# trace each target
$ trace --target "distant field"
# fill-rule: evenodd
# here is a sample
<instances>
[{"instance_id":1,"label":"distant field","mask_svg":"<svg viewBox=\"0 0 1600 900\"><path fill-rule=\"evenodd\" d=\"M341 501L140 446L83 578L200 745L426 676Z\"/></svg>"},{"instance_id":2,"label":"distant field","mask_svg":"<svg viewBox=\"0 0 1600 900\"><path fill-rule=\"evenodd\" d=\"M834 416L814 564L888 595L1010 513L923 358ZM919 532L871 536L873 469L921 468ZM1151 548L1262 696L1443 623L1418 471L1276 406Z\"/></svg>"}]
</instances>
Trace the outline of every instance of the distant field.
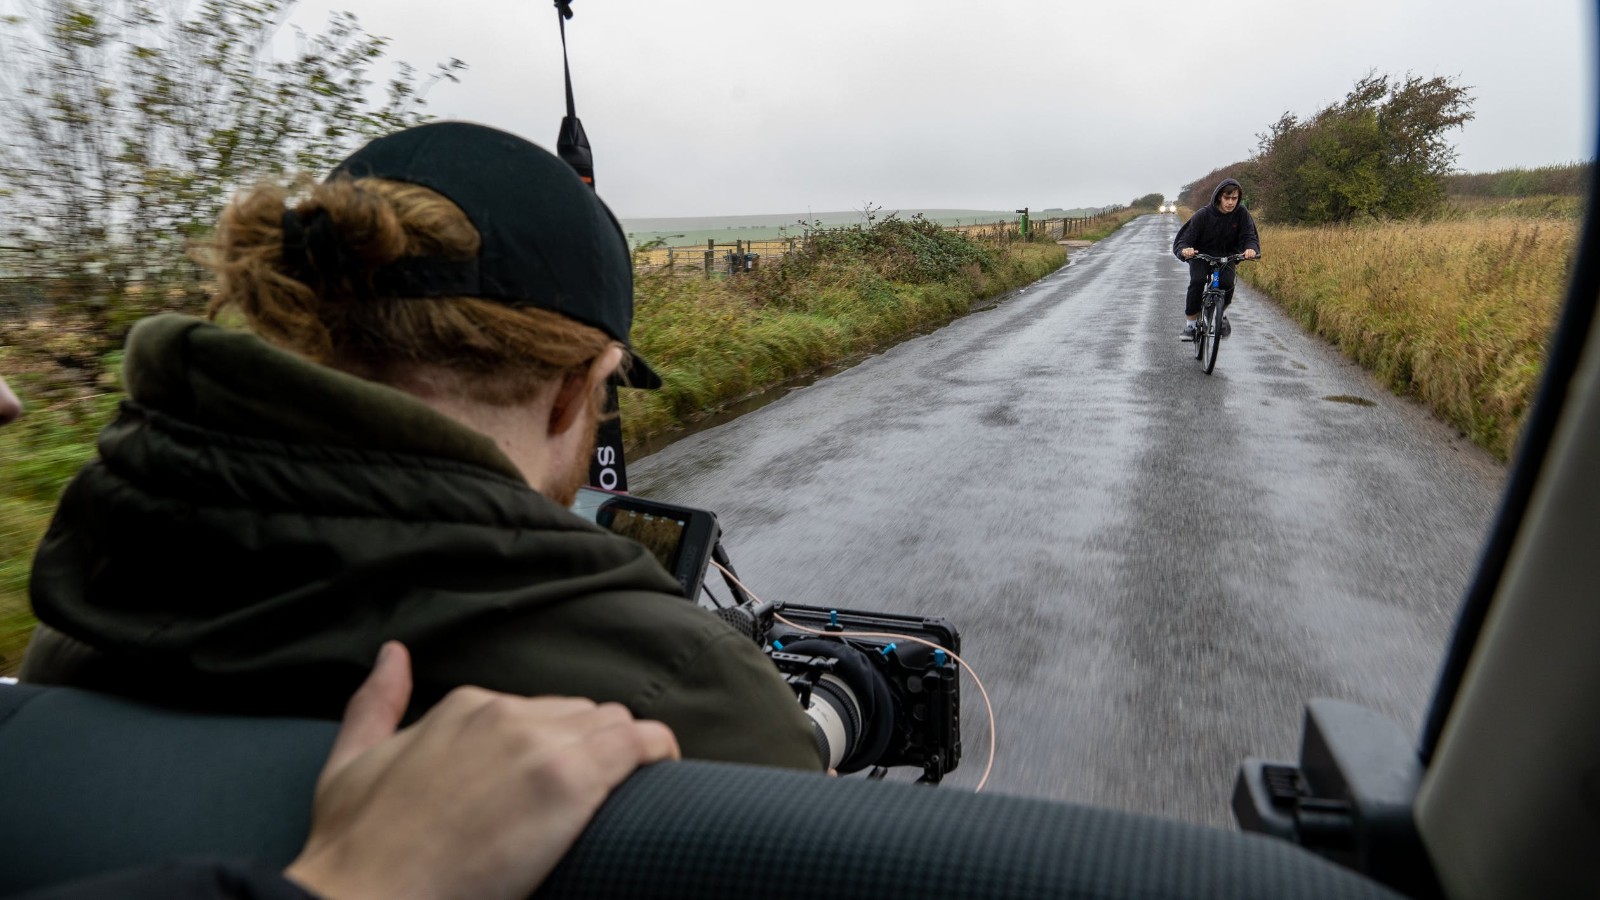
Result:
<instances>
[{"instance_id":1,"label":"distant field","mask_svg":"<svg viewBox=\"0 0 1600 900\"><path fill-rule=\"evenodd\" d=\"M707 240L714 240L719 244L741 240L748 241L778 240L804 235L807 222L820 222L823 227L834 227L865 223L861 211L800 213L742 216L664 218L629 218L621 220L630 245L634 247L660 240L663 246L678 247L704 246ZM902 220L919 214L941 225L968 225L1001 221L1014 222L1020 217L1012 210L911 209L897 210L886 208L877 212L878 220L896 212ZM1030 211L1030 216L1038 219L1090 215L1097 210L1082 208L1069 210L1047 209Z\"/></svg>"}]
</instances>

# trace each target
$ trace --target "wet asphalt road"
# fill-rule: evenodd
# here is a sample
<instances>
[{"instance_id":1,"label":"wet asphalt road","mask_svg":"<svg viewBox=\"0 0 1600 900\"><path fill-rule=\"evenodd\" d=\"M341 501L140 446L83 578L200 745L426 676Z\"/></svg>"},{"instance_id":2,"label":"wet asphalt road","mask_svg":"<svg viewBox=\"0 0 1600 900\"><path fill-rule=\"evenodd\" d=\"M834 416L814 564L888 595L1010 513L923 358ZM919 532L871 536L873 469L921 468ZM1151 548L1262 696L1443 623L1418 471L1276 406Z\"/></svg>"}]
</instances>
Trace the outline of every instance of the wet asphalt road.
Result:
<instances>
[{"instance_id":1,"label":"wet asphalt road","mask_svg":"<svg viewBox=\"0 0 1600 900\"><path fill-rule=\"evenodd\" d=\"M1295 759L1303 700L1326 695L1371 705L1417 731L1457 606L1498 500L1504 471L1454 431L1384 389L1241 283L1215 374L1203 375L1190 345L1177 341L1187 269L1168 252L1178 219L1147 215L1092 248L1073 251L1072 265L996 306L904 344L721 427L694 435L630 466L635 493L716 510L735 566L761 596L797 603L945 616L958 625L967 658L988 687L998 714L999 751L989 790L1085 802L1215 824L1229 824L1228 798L1236 765L1245 755ZM968 683L964 698L966 758L946 784L972 786L984 767L986 742L981 701Z\"/></svg>"}]
</instances>

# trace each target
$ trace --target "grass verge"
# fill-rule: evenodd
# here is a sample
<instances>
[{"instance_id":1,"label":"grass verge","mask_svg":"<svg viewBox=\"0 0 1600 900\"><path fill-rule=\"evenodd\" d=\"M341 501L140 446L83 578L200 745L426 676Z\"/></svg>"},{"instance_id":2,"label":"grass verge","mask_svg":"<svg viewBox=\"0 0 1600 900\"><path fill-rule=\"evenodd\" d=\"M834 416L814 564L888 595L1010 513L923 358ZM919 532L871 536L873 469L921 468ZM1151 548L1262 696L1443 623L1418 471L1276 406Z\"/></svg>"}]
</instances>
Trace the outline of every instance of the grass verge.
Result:
<instances>
[{"instance_id":1,"label":"grass verge","mask_svg":"<svg viewBox=\"0 0 1600 900\"><path fill-rule=\"evenodd\" d=\"M1500 216L1473 209L1472 213L1435 222L1315 227L1263 227L1264 260L1242 270L1242 276L1276 301L1309 330L1330 340L1397 393L1415 396L1503 462L1512 454L1543 365L1547 343L1563 297L1580 224L1568 215L1529 219L1524 209Z\"/></svg>"},{"instance_id":2,"label":"grass verge","mask_svg":"<svg viewBox=\"0 0 1600 900\"><path fill-rule=\"evenodd\" d=\"M0 431L0 675L15 674L34 621L27 598L27 585L34 549L45 532L62 489L73 474L93 457L95 435L110 418L116 395L100 394L83 396L74 401L27 410L22 419ZM33 378L24 376L13 385L21 396L30 396Z\"/></svg>"},{"instance_id":3,"label":"grass verge","mask_svg":"<svg viewBox=\"0 0 1600 900\"><path fill-rule=\"evenodd\" d=\"M946 323L968 312L975 303L1038 280L1066 263L1066 251L1055 244L1015 244L997 253L991 267L970 263L946 281L917 282L887 278L872 266L855 262L820 267L800 284L780 284L786 276L776 274L764 282L744 278L703 280L662 274L643 276L636 285L635 347L663 375L664 387L655 392L625 391L622 401L625 438L630 444L680 428L734 400L765 390L834 362L887 346L908 334Z\"/></svg>"},{"instance_id":4,"label":"grass verge","mask_svg":"<svg viewBox=\"0 0 1600 900\"><path fill-rule=\"evenodd\" d=\"M1096 224L1086 231L1069 235L1068 239L1077 240L1099 241L1113 233L1129 222L1140 216L1151 214L1151 210L1145 209L1125 208L1105 215Z\"/></svg>"}]
</instances>

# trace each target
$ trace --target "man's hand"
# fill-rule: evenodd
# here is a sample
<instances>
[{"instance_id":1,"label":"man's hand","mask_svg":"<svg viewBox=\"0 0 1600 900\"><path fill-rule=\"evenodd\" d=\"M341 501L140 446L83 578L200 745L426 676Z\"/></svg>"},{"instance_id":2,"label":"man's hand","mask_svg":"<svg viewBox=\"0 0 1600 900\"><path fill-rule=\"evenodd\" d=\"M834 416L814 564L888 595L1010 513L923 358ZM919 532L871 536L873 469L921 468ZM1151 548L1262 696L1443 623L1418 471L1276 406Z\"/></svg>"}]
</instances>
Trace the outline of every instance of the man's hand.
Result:
<instances>
[{"instance_id":1,"label":"man's hand","mask_svg":"<svg viewBox=\"0 0 1600 900\"><path fill-rule=\"evenodd\" d=\"M1194 257L1197 252L1193 247L1186 247L1180 250L1180 255L1186 260Z\"/></svg>"},{"instance_id":2,"label":"man's hand","mask_svg":"<svg viewBox=\"0 0 1600 900\"><path fill-rule=\"evenodd\" d=\"M314 892L336 900L370 897L528 897L580 834L610 791L640 765L680 756L671 730L659 722L635 721L625 707L572 698L523 698L475 688L457 688L413 726L395 734L411 693L410 657L402 644L386 643L372 674L352 698L316 790L310 838L285 875Z\"/></svg>"},{"instance_id":3,"label":"man's hand","mask_svg":"<svg viewBox=\"0 0 1600 900\"><path fill-rule=\"evenodd\" d=\"M1258 255L1254 249L1250 249L1246 248L1243 253L1243 257L1246 259L1254 259Z\"/></svg>"}]
</instances>

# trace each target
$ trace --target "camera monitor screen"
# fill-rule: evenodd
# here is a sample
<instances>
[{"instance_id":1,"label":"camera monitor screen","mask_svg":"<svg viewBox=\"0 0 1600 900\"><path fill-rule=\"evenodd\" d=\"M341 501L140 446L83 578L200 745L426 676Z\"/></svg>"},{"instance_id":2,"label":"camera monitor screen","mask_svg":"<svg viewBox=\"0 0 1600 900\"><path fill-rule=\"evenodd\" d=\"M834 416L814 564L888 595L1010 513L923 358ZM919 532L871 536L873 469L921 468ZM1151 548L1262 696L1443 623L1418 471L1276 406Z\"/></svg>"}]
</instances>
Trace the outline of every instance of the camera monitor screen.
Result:
<instances>
[{"instance_id":1,"label":"camera monitor screen","mask_svg":"<svg viewBox=\"0 0 1600 900\"><path fill-rule=\"evenodd\" d=\"M693 599L698 593L719 531L714 513L586 487L580 489L571 510L581 517L641 544L678 580L685 596Z\"/></svg>"}]
</instances>

